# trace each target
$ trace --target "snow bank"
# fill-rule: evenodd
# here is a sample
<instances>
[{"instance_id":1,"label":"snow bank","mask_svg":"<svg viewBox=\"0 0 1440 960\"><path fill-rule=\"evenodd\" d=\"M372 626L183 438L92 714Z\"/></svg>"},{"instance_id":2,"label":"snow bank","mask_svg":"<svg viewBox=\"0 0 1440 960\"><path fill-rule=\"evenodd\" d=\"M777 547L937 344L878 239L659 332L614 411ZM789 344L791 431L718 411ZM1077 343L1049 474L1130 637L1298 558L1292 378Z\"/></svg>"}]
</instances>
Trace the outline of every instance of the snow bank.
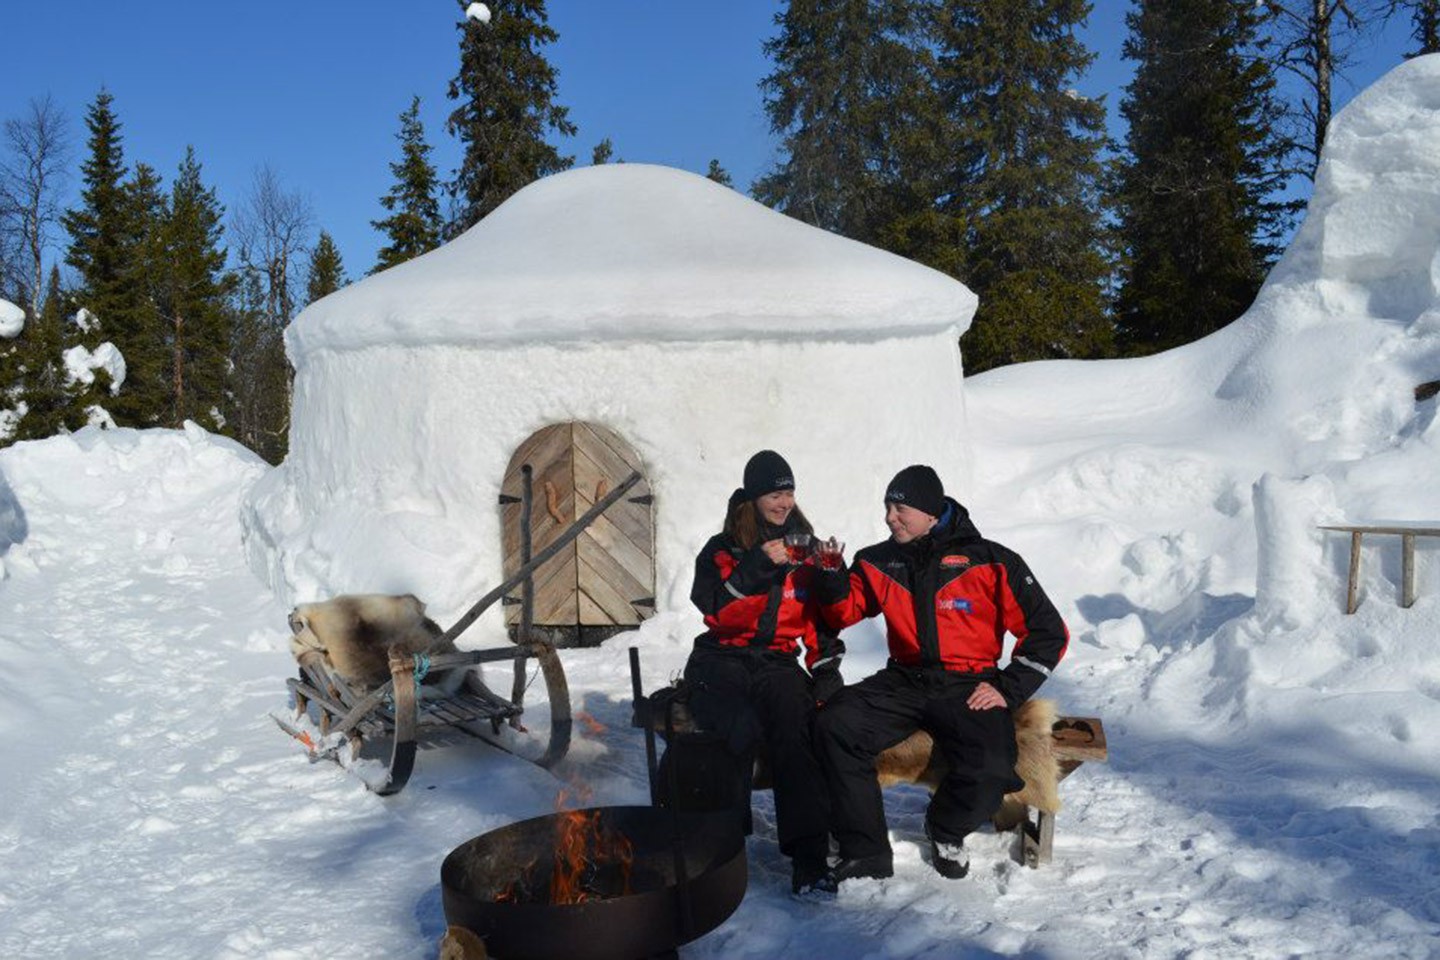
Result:
<instances>
[{"instance_id":1,"label":"snow bank","mask_svg":"<svg viewBox=\"0 0 1440 960\"><path fill-rule=\"evenodd\" d=\"M1103 710L1122 732L1167 743L1175 769L1183 770L1186 742L1235 753L1281 785L1325 772L1344 781L1333 793L1309 782L1303 801L1275 799L1292 817L1317 806L1313 829L1344 848L1381 842L1381 819L1412 841L1435 829L1431 810L1440 773L1440 663L1432 640L1440 626L1440 550L1422 540L1418 550L1421 600L1410 610L1399 609L1399 543L1395 538L1367 540L1359 613L1343 613L1349 537L1316 529L1339 520L1440 520L1436 400L1416 401L1414 387L1440 374L1440 55L1411 60L1359 96L1334 119L1306 220L1249 311L1228 327L1197 343L1149 358L1096 364L1044 363L994 371L966 382L976 461L985 464L972 512L1026 552L1040 577L1064 604L1077 639L1055 685L1066 698ZM1434 921L1440 912L1424 896L1403 898L1411 914ZM1337 811L1353 805L1366 810L1362 824Z\"/></svg>"}]
</instances>

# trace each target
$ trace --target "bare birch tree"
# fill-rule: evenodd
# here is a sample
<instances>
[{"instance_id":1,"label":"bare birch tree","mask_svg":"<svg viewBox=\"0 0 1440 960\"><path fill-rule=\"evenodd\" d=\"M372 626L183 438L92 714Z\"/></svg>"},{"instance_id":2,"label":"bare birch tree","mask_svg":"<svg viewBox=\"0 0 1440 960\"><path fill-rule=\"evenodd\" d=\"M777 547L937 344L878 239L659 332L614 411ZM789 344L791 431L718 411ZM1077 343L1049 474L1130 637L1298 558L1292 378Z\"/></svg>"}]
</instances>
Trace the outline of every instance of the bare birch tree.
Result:
<instances>
[{"instance_id":1,"label":"bare birch tree","mask_svg":"<svg viewBox=\"0 0 1440 960\"><path fill-rule=\"evenodd\" d=\"M4 264L9 274L5 286L19 292L31 317L39 316L44 302L44 256L51 243L51 227L58 222L61 212L59 199L69 158L70 143L65 115L48 95L30 100L26 114L4 121L5 155L0 167L0 243L5 249Z\"/></svg>"},{"instance_id":2,"label":"bare birch tree","mask_svg":"<svg viewBox=\"0 0 1440 960\"><path fill-rule=\"evenodd\" d=\"M289 421L291 374L284 352L283 331L295 312L305 279L303 263L316 224L311 204L302 194L288 190L273 169L263 165L255 174L250 192L234 215L232 229L240 275L234 318L231 403L237 433L242 442L274 463L284 455Z\"/></svg>"},{"instance_id":3,"label":"bare birch tree","mask_svg":"<svg viewBox=\"0 0 1440 960\"><path fill-rule=\"evenodd\" d=\"M1306 175L1313 180L1333 110L1333 87L1335 79L1351 64L1352 42L1384 16L1379 0L1262 0L1272 22L1276 52L1272 56L1276 65L1296 77L1305 91L1291 111L1300 128L1294 143L1306 161Z\"/></svg>"}]
</instances>

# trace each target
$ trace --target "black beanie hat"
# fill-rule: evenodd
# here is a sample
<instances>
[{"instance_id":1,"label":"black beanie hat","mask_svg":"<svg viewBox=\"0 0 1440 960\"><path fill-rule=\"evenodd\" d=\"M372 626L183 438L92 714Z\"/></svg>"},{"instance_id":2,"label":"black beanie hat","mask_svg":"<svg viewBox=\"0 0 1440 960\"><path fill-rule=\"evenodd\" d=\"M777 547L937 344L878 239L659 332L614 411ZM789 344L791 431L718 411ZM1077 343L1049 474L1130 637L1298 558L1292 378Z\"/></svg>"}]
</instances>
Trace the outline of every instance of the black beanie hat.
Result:
<instances>
[{"instance_id":1,"label":"black beanie hat","mask_svg":"<svg viewBox=\"0 0 1440 960\"><path fill-rule=\"evenodd\" d=\"M743 477L743 487L746 497L752 500L764 495L782 490L793 490L795 486L792 470L783 457L774 451L766 449L752 456L745 466Z\"/></svg>"},{"instance_id":2,"label":"black beanie hat","mask_svg":"<svg viewBox=\"0 0 1440 960\"><path fill-rule=\"evenodd\" d=\"M937 473L928 465L912 465L903 469L892 479L887 487L884 498L885 503L903 504L933 516L939 517L944 512L944 492L942 483Z\"/></svg>"}]
</instances>

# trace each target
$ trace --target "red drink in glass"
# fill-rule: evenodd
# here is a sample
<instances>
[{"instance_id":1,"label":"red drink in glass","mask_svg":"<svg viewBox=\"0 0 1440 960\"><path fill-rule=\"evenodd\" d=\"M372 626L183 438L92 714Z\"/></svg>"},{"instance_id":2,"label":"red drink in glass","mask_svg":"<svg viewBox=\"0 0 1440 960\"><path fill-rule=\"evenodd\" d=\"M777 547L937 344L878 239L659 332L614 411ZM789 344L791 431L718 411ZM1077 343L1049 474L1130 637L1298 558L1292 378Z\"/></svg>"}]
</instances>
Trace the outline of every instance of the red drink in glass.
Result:
<instances>
[{"instance_id":1,"label":"red drink in glass","mask_svg":"<svg viewBox=\"0 0 1440 960\"><path fill-rule=\"evenodd\" d=\"M808 558L811 551L811 535L803 534L790 534L785 536L785 547L789 562L793 564L803 564Z\"/></svg>"}]
</instances>

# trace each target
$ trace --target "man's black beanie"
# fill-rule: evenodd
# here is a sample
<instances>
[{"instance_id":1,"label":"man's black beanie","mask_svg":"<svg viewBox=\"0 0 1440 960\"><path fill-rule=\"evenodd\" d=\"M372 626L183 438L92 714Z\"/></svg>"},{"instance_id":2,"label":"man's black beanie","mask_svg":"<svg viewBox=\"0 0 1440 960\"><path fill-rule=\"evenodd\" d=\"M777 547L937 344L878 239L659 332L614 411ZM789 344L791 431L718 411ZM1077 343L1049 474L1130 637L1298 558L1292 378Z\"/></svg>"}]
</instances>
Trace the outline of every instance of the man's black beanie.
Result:
<instances>
[{"instance_id":1,"label":"man's black beanie","mask_svg":"<svg viewBox=\"0 0 1440 960\"><path fill-rule=\"evenodd\" d=\"M772 450L763 450L752 456L745 466L743 477L743 488L747 498L753 500L763 495L782 490L793 490L795 486L793 470L781 455Z\"/></svg>"},{"instance_id":2,"label":"man's black beanie","mask_svg":"<svg viewBox=\"0 0 1440 960\"><path fill-rule=\"evenodd\" d=\"M944 512L944 492L942 483L937 473L928 465L911 465L901 470L888 484L884 498L885 503L903 504L933 516L939 517Z\"/></svg>"}]
</instances>

